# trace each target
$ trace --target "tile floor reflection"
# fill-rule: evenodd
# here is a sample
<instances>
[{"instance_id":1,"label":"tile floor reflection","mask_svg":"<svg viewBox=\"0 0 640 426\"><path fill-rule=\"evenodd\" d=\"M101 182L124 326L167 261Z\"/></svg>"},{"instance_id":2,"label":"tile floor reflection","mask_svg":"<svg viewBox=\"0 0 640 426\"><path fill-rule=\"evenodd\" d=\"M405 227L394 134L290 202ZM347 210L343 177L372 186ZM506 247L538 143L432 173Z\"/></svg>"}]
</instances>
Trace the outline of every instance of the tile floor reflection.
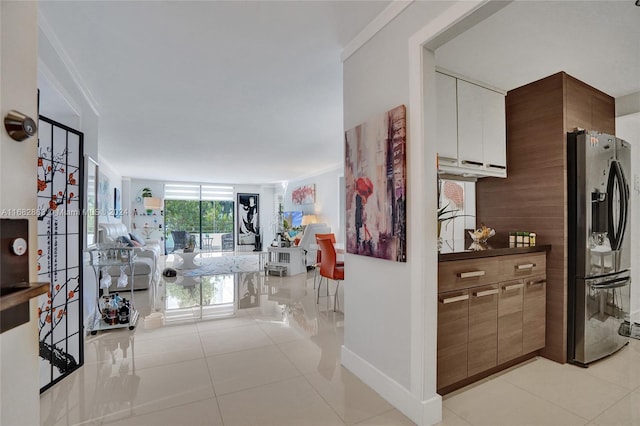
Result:
<instances>
[{"instance_id":1,"label":"tile floor reflection","mask_svg":"<svg viewBox=\"0 0 640 426\"><path fill-rule=\"evenodd\" d=\"M342 425L374 420L379 416L411 425L410 421L340 365L340 348L343 342L343 312L333 312L333 297L321 296L320 303L316 304L312 273L289 277L266 277L262 274L242 273L235 275L178 279L160 286L156 295L135 292L135 302L143 317L160 307L166 315L166 326L146 330L142 319L133 332L123 329L99 333L86 339L85 365L66 379L41 395L41 423L46 426L83 424L152 425Z\"/></svg>"},{"instance_id":2,"label":"tile floor reflection","mask_svg":"<svg viewBox=\"0 0 640 426\"><path fill-rule=\"evenodd\" d=\"M84 366L41 395L41 424L46 426L77 425L323 425L413 425L411 421L340 365L340 348L343 342L344 313L333 311L333 297L322 296L317 306L313 289L313 273L289 277L244 276L197 282L160 291L166 298L144 292L135 292L136 305L143 317L163 305L169 322L161 328L145 329L142 320L133 332L123 329L99 333L86 339ZM585 369L538 358L443 397L443 425L640 425L640 341L634 340L618 353Z\"/></svg>"}]
</instances>

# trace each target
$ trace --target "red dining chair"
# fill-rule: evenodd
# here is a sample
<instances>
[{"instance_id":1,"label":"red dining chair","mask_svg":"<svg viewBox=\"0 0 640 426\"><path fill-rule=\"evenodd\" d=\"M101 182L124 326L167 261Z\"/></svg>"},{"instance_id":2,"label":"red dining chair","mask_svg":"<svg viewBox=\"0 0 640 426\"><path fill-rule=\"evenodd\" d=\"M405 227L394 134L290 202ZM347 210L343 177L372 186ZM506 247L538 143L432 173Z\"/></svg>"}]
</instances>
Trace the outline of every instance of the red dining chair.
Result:
<instances>
[{"instance_id":1,"label":"red dining chair","mask_svg":"<svg viewBox=\"0 0 640 426\"><path fill-rule=\"evenodd\" d=\"M339 284L344 278L344 263L341 267L337 265L337 256L334 245L330 238L325 238L323 239L318 239L317 241L323 254L320 265L320 274L321 278L318 287L317 303L319 303L319 299L322 277L326 278L327 294L329 296L328 281L329 279L334 280L337 282L334 298L334 313L337 308Z\"/></svg>"},{"instance_id":2,"label":"red dining chair","mask_svg":"<svg viewBox=\"0 0 640 426\"><path fill-rule=\"evenodd\" d=\"M321 263L322 252L319 248L316 253L316 262L314 266L314 290L316 287L316 280L318 268L319 268ZM326 233L322 234L318 232L315 236L317 245L319 239L330 239L333 244L337 243L336 242L336 238L334 233ZM344 261L337 261L337 266L344 266Z\"/></svg>"}]
</instances>

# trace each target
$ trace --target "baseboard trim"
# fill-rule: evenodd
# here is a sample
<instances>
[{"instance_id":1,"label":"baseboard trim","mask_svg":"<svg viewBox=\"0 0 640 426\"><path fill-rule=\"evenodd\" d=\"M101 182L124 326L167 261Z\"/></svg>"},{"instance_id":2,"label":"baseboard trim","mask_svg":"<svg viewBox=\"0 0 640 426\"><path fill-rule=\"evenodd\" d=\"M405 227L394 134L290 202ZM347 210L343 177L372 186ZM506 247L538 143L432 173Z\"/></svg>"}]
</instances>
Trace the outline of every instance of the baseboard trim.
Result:
<instances>
[{"instance_id":1,"label":"baseboard trim","mask_svg":"<svg viewBox=\"0 0 640 426\"><path fill-rule=\"evenodd\" d=\"M379 394L392 405L418 425L423 426L436 424L440 422L442 418L442 401L440 395L434 393L433 397L426 400L421 400L404 387L362 358L347 348L343 345L341 349L341 359L342 365L354 374L361 380Z\"/></svg>"}]
</instances>

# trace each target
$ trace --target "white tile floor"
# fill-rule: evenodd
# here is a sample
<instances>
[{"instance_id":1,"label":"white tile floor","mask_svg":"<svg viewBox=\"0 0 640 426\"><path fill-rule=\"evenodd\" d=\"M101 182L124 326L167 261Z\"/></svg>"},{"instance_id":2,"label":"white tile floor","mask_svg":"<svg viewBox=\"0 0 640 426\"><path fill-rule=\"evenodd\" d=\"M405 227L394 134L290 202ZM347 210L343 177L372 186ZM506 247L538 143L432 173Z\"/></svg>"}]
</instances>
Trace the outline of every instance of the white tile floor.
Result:
<instances>
[{"instance_id":1,"label":"white tile floor","mask_svg":"<svg viewBox=\"0 0 640 426\"><path fill-rule=\"evenodd\" d=\"M332 298L323 297L316 306L310 274L291 277L260 279L259 306L238 310L233 318L202 321L194 320L153 329L145 329L141 321L133 333L125 329L99 333L86 339L85 366L41 395L41 425L226 425L410 425L414 424L340 365L340 347L343 341L343 313L333 313ZM640 425L640 341L633 341L616 355L585 369L569 365L560 365L542 358L531 361L446 396L443 400L443 425ZM144 316L151 310L146 292L136 292L136 303Z\"/></svg>"}]
</instances>

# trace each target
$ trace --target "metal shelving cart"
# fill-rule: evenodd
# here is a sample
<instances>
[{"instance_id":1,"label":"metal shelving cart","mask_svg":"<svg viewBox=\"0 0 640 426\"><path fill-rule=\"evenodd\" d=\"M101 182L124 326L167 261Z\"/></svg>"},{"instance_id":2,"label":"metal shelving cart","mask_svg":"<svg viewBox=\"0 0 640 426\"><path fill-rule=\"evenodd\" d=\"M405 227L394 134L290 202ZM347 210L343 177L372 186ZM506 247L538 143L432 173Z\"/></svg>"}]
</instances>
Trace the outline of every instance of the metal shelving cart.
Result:
<instances>
[{"instance_id":1,"label":"metal shelving cart","mask_svg":"<svg viewBox=\"0 0 640 426\"><path fill-rule=\"evenodd\" d=\"M96 284L98 288L96 303L96 311L93 320L89 326L91 334L94 335L101 330L108 330L128 327L130 331L134 329L139 316L133 301L134 296L133 283L130 283L130 295L128 321L111 324L106 323L105 312L101 307L100 298L110 294L110 286L104 289L101 297L100 290L101 271L114 267L119 267L124 273L128 269L130 273L129 276L133 280L134 272L134 261L136 256L133 248L127 247L111 247L109 248L98 248L86 250L90 253L90 263L93 268L96 278Z\"/></svg>"}]
</instances>

